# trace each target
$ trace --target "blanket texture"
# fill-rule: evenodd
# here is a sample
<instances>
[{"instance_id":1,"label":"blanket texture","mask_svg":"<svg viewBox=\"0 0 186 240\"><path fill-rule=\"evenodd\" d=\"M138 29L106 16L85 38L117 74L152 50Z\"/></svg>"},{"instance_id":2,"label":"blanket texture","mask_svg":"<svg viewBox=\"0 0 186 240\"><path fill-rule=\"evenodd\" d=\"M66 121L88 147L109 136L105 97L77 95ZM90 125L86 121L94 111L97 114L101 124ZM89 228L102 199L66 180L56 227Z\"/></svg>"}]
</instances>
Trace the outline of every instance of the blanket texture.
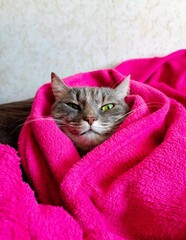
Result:
<instances>
[{"instance_id":1,"label":"blanket texture","mask_svg":"<svg viewBox=\"0 0 186 240\"><path fill-rule=\"evenodd\" d=\"M130 93L126 100L130 107L131 112L117 130L110 138L81 158L72 142L58 127L50 115L51 106L54 101L50 83L44 85L37 91L30 115L26 121L21 133L19 141L19 153L22 165L27 176L29 184L22 180L19 158L14 150L8 146L0 145L0 239L68 239L105 240L109 239L120 240L186 240L186 101L186 50L181 50L167 56L159 58L140 59L125 61L115 68L79 74L70 77L64 80L70 86L114 86L122 80L124 75L131 74L131 78Z\"/></svg>"}]
</instances>

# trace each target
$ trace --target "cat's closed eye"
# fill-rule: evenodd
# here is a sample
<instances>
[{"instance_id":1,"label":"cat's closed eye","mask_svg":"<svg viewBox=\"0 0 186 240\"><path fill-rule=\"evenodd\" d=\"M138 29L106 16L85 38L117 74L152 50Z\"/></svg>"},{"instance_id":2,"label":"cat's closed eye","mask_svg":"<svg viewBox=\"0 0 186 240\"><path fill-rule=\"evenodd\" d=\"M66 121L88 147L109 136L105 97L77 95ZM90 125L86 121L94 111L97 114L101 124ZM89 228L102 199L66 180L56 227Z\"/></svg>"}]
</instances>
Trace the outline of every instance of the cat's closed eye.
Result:
<instances>
[{"instance_id":1,"label":"cat's closed eye","mask_svg":"<svg viewBox=\"0 0 186 240\"><path fill-rule=\"evenodd\" d=\"M81 109L82 108L78 105L74 103L65 103L67 106L73 109L80 111Z\"/></svg>"}]
</instances>

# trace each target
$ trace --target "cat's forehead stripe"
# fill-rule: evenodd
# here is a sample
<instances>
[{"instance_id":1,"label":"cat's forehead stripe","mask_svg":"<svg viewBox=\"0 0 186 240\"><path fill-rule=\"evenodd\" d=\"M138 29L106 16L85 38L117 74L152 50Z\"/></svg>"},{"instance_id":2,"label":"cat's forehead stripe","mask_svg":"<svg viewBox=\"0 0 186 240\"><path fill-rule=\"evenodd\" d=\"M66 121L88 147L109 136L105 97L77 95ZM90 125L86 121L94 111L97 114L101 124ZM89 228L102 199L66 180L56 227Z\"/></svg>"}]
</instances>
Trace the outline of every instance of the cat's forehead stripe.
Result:
<instances>
[{"instance_id":1,"label":"cat's forehead stripe","mask_svg":"<svg viewBox=\"0 0 186 240\"><path fill-rule=\"evenodd\" d=\"M100 89L96 88L77 88L76 91L76 95L77 101L83 100L87 99L85 100L90 100L90 102L93 98L94 100L96 96L96 98L101 98L102 94Z\"/></svg>"},{"instance_id":2,"label":"cat's forehead stripe","mask_svg":"<svg viewBox=\"0 0 186 240\"><path fill-rule=\"evenodd\" d=\"M80 92L77 88L76 93L77 102L78 100L79 102Z\"/></svg>"},{"instance_id":3,"label":"cat's forehead stripe","mask_svg":"<svg viewBox=\"0 0 186 240\"><path fill-rule=\"evenodd\" d=\"M89 105L96 104L98 105L107 103L111 101L116 100L116 97L111 89L103 88L104 87L100 88L93 87L91 88L87 87L83 88L79 87L81 88L74 88L72 93L72 90L71 93L71 98L78 103L82 104L84 106L88 104Z\"/></svg>"}]
</instances>

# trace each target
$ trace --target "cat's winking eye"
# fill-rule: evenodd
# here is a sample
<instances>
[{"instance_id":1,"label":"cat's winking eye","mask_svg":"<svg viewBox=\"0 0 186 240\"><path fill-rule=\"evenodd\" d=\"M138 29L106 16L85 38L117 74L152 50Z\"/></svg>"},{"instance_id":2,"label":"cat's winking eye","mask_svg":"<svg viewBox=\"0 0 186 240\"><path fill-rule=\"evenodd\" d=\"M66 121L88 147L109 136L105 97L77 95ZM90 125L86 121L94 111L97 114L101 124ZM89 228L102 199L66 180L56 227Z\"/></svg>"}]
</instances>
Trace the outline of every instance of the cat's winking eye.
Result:
<instances>
[{"instance_id":1,"label":"cat's winking eye","mask_svg":"<svg viewBox=\"0 0 186 240\"><path fill-rule=\"evenodd\" d=\"M65 103L66 105L73 109L80 111L81 110L80 106L74 103Z\"/></svg>"},{"instance_id":2,"label":"cat's winking eye","mask_svg":"<svg viewBox=\"0 0 186 240\"><path fill-rule=\"evenodd\" d=\"M101 107L101 111L104 112L105 112L111 109L115 106L113 103L109 103L107 104L106 104Z\"/></svg>"}]
</instances>

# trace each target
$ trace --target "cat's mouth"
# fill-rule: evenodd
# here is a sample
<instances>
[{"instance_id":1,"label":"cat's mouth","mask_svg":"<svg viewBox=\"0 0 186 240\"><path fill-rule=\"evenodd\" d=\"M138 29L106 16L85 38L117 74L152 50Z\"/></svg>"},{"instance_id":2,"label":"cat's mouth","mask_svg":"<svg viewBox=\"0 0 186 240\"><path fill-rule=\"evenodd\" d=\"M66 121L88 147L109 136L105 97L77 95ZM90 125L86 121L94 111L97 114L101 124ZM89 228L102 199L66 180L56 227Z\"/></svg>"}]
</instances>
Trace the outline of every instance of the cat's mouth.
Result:
<instances>
[{"instance_id":1,"label":"cat's mouth","mask_svg":"<svg viewBox=\"0 0 186 240\"><path fill-rule=\"evenodd\" d=\"M101 134L91 129L88 129L90 130L83 132L84 133L80 134L81 136L86 134L90 134L95 133L93 134L101 135Z\"/></svg>"}]
</instances>

